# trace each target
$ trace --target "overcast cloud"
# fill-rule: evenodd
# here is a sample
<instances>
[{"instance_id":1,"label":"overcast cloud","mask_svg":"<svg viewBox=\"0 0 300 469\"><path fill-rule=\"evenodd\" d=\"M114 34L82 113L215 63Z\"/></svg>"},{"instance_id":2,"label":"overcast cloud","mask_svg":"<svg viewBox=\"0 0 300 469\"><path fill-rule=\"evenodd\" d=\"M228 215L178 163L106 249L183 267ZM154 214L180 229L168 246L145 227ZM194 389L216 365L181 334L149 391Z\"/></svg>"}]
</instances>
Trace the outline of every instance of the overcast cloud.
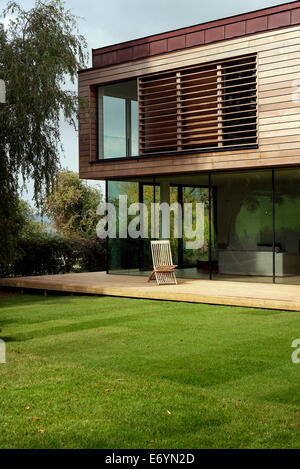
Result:
<instances>
[{"instance_id":1,"label":"overcast cloud","mask_svg":"<svg viewBox=\"0 0 300 469\"><path fill-rule=\"evenodd\" d=\"M79 24L80 32L86 37L89 49L101 47L179 28L197 24L284 3L283 1L267 0L225 0L211 0L207 1L195 0L86 0L66 0L66 6L72 9L74 14L80 17ZM61 155L61 165L78 172L78 138L76 132L65 123L61 123L62 140L66 155ZM19 0L20 5L27 10L34 5L34 0ZM0 11L6 6L6 1L0 0ZM91 56L87 65L91 67ZM30 199L30 191L26 198Z\"/></svg>"}]
</instances>

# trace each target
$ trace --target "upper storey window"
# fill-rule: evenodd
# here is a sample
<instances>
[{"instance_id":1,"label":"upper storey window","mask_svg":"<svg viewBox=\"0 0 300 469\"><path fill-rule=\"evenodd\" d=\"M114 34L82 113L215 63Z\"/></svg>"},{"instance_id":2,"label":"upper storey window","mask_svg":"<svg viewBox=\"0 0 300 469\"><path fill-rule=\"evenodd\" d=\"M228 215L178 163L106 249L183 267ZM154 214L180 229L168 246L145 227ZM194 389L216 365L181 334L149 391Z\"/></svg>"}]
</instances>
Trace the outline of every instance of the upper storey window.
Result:
<instances>
[{"instance_id":1,"label":"upper storey window","mask_svg":"<svg viewBox=\"0 0 300 469\"><path fill-rule=\"evenodd\" d=\"M257 96L256 55L236 58L200 66L195 66L164 73L157 74L141 78L139 82L140 98L140 153L147 154L187 150L226 149L233 147L242 147L257 144Z\"/></svg>"},{"instance_id":2,"label":"upper storey window","mask_svg":"<svg viewBox=\"0 0 300 469\"><path fill-rule=\"evenodd\" d=\"M138 113L137 90L137 80L132 80L110 85L98 87L98 105L99 127L99 158L114 158L138 155Z\"/></svg>"}]
</instances>

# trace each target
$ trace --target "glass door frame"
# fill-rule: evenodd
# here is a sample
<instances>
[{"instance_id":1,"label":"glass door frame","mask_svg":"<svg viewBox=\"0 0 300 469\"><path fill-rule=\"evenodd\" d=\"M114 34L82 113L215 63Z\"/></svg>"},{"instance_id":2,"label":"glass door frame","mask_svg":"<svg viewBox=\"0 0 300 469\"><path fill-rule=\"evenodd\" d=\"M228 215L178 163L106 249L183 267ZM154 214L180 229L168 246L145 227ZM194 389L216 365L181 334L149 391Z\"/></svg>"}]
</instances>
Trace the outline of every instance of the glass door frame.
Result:
<instances>
[{"instance_id":1,"label":"glass door frame","mask_svg":"<svg viewBox=\"0 0 300 469\"><path fill-rule=\"evenodd\" d=\"M155 203L156 199L156 188L161 186L160 185L159 183L155 182L155 177L153 182L139 182L139 203L142 204L144 203L144 186L153 186L153 201L150 203ZM142 271L148 271L149 269L145 267L144 263L145 263L144 249L145 245L145 240L143 237L139 237L138 240L138 247L139 255L138 253L139 265L139 270ZM143 218L140 213L140 223L142 223ZM152 239L151 236L150 239Z\"/></svg>"},{"instance_id":2,"label":"glass door frame","mask_svg":"<svg viewBox=\"0 0 300 469\"><path fill-rule=\"evenodd\" d=\"M208 252L209 274L210 280L212 277L212 252L211 239L212 223L217 234L217 214L216 216L217 205L216 188L211 186L209 180L209 185L190 184L172 183L171 182L170 187L175 187L178 191L177 201L182 207L183 203L183 189L187 187L203 189L208 189L208 196L209 202L208 206L209 218L209 227ZM144 186L153 186L154 189L153 194L153 204L156 200L155 188L160 186L160 182L155 182L155 178L153 182L139 182L139 203L144 203ZM197 267L197 264L189 265L184 264L183 253L183 237L178 238L178 268L183 269L189 267ZM144 266L144 252L145 240L140 236L138 245L139 253L139 271L145 271L150 270ZM213 214L211 213L213 208ZM213 199L213 204L211 203Z\"/></svg>"},{"instance_id":3,"label":"glass door frame","mask_svg":"<svg viewBox=\"0 0 300 469\"><path fill-rule=\"evenodd\" d=\"M208 189L208 198L209 202L208 206L209 218L209 228L208 251L209 275L209 279L212 279L212 253L211 230L213 225L216 234L217 232L217 204L216 187L211 187L211 183L210 172L209 175L209 184L207 185L191 184L171 183L170 187L178 187L178 203L183 204L183 188L188 187L203 189ZM178 267L182 269L189 267L197 267L197 265L185 265L183 261L183 237L178 239Z\"/></svg>"}]
</instances>

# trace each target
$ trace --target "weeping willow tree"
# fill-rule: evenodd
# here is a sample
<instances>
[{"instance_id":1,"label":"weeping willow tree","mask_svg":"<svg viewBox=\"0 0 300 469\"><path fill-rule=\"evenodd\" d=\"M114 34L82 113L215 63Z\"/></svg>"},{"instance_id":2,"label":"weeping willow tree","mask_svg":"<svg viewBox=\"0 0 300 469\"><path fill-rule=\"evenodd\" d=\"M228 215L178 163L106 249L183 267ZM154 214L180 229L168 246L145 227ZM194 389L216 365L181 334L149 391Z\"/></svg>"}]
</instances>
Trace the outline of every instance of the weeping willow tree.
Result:
<instances>
[{"instance_id":1,"label":"weeping willow tree","mask_svg":"<svg viewBox=\"0 0 300 469\"><path fill-rule=\"evenodd\" d=\"M9 262L14 254L14 242L19 231L18 210L18 193L21 185L26 185L29 181L33 181L35 202L38 207L45 196L49 193L59 169L59 153L61 146L59 125L61 116L70 124L76 128L78 103L77 93L67 90L66 83L70 80L74 84L78 69L84 68L87 59L86 42L78 32L77 17L59 0L37 0L33 8L26 12L17 2L9 2L0 15L11 18L5 31L0 28L0 78L6 82L6 104L0 104L0 259L0 263Z\"/></svg>"}]
</instances>

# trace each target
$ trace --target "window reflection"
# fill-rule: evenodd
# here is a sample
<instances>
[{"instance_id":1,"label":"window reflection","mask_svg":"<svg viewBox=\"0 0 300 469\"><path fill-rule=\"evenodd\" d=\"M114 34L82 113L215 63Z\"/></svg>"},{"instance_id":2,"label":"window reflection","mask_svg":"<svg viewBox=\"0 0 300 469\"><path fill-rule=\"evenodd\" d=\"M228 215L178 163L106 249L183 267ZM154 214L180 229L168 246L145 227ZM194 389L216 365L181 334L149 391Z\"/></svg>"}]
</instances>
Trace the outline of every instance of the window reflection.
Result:
<instances>
[{"instance_id":1,"label":"window reflection","mask_svg":"<svg viewBox=\"0 0 300 469\"><path fill-rule=\"evenodd\" d=\"M275 170L275 228L276 250L276 257L275 270L277 283L300 284L300 190L300 172L299 168L290 168L288 169L281 169Z\"/></svg>"},{"instance_id":2,"label":"window reflection","mask_svg":"<svg viewBox=\"0 0 300 469\"><path fill-rule=\"evenodd\" d=\"M138 113L137 90L137 80L131 80L129 81L103 86L98 88L98 120L99 126L98 130L99 134L99 158L117 158L138 155Z\"/></svg>"},{"instance_id":3,"label":"window reflection","mask_svg":"<svg viewBox=\"0 0 300 469\"><path fill-rule=\"evenodd\" d=\"M212 173L211 182L216 194L216 238L212 248L213 261L217 264L217 273L214 273L213 278L228 280L242 280L258 282L273 282L273 242L272 219L272 170L261 171L222 173Z\"/></svg>"},{"instance_id":4,"label":"window reflection","mask_svg":"<svg viewBox=\"0 0 300 469\"><path fill-rule=\"evenodd\" d=\"M114 97L104 96L103 99L103 135L104 157L108 158L121 157L126 157L126 101L123 99Z\"/></svg>"},{"instance_id":5,"label":"window reflection","mask_svg":"<svg viewBox=\"0 0 300 469\"><path fill-rule=\"evenodd\" d=\"M221 280L270 283L300 284L300 167L261 170L205 173L138 178L133 181L108 181L108 201L116 203L119 195L127 195L129 203L143 202L150 213L151 203L162 202L197 203L204 204L203 220L204 242L201 247L193 250L186 249L186 235L179 239L175 235L174 217L170 219L170 238L174 263L179 265L175 275L180 278L211 278L215 280ZM147 275L152 267L150 248L150 240L154 238L149 226L146 239L109 239L109 271L127 274ZM162 237L164 220L158 217L158 237ZM195 216L193 210L192 224L194 229ZM170 187L167 194L165 188Z\"/></svg>"},{"instance_id":6,"label":"window reflection","mask_svg":"<svg viewBox=\"0 0 300 469\"><path fill-rule=\"evenodd\" d=\"M138 154L138 102L136 101L131 100L131 156L137 156Z\"/></svg>"}]
</instances>

